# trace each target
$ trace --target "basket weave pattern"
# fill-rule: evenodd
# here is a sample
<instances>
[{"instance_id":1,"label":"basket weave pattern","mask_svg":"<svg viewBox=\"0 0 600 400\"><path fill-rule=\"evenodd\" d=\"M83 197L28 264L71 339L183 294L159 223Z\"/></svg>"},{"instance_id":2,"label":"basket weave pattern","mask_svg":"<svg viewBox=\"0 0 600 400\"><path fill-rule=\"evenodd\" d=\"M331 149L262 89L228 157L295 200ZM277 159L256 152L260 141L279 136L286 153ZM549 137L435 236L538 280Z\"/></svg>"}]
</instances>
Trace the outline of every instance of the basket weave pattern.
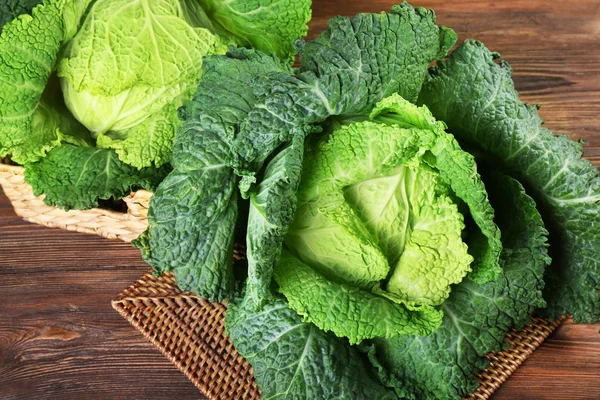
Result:
<instances>
[{"instance_id":1,"label":"basket weave pattern","mask_svg":"<svg viewBox=\"0 0 600 400\"><path fill-rule=\"evenodd\" d=\"M224 331L225 304L209 302L190 293L180 292L171 273L156 277L148 273L119 295L112 303L113 307L152 343L193 382L196 387L209 399L241 399L254 400L260 398L260 392L254 380L251 366L239 355ZM65 211L43 204L43 196L35 197L30 186L24 181L23 168L0 163L0 185L12 204L16 213L31 222L49 227L99 235L108 238L130 242L146 229L148 205L152 194L146 191L137 191L124 199L128 207L128 213L99 209L80 211ZM533 317L532 323L519 332L512 330L507 333L505 340L511 345L509 349L498 353L491 353L486 356L490 361L489 367L476 375L481 387L464 398L471 400L487 400L562 322L564 318L555 322ZM236 249L234 257L243 258L243 250Z\"/></svg>"},{"instance_id":2,"label":"basket weave pattern","mask_svg":"<svg viewBox=\"0 0 600 400\"><path fill-rule=\"evenodd\" d=\"M176 285L172 274L166 274L158 278L149 273L145 275L122 293L112 303L113 307L133 325L191 380L194 385L209 399L246 399L258 400L260 396L259 390L255 383L251 366L238 354L230 340L224 333L224 319L226 306L219 303L212 303L188 293L181 293Z\"/></svg>"}]
</instances>

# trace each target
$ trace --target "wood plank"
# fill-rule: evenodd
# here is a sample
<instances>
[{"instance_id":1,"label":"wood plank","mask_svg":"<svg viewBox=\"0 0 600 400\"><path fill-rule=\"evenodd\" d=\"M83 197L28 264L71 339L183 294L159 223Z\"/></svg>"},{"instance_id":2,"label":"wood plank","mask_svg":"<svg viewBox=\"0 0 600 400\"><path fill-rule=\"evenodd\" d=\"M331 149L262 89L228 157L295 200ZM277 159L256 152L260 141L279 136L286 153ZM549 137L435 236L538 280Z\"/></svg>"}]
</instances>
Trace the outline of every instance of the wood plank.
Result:
<instances>
[{"instance_id":1,"label":"wood plank","mask_svg":"<svg viewBox=\"0 0 600 400\"><path fill-rule=\"evenodd\" d=\"M148 266L142 262L138 251L126 243L30 224L15 215L9 201L0 191L0 399L55 399L60 400L74 398L99 399L149 399L154 398L201 399L199 392L180 372L118 314L112 308L110 302L119 293L148 270Z\"/></svg>"},{"instance_id":2,"label":"wood plank","mask_svg":"<svg viewBox=\"0 0 600 400\"><path fill-rule=\"evenodd\" d=\"M143 267L147 270L148 266L141 260L138 250L133 248L129 243L113 240L98 241L99 237L53 229L49 235L47 227L22 222L21 218L2 218L2 235L12 239L0 241L0 267L4 266L17 265L21 267L40 267L51 268L47 264L53 260L59 260L61 269L77 269L105 265L123 265ZM23 248L27 248L27 258L23 258Z\"/></svg>"}]
</instances>

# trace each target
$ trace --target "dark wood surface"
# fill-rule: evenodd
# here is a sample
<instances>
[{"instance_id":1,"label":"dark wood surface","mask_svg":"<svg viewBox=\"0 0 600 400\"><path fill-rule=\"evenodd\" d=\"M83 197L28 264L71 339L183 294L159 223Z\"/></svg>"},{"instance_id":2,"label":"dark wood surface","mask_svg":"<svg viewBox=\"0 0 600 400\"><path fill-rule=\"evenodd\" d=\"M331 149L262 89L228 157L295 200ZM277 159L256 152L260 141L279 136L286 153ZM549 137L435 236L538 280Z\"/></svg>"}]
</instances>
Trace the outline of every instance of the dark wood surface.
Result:
<instances>
[{"instance_id":1,"label":"dark wood surface","mask_svg":"<svg viewBox=\"0 0 600 400\"><path fill-rule=\"evenodd\" d=\"M6 197L0 193L0 399L202 399L195 387L110 307L110 300L147 270L138 253L127 244L86 235L50 229L26 223L15 215ZM549 129L587 140L586 155L597 167L600 163L600 0L571 0L557 2L542 0L502 1L415 1L414 5L436 9L439 23L455 28L462 40L468 37L478 38L509 61L513 67L517 87L526 101L542 104L541 113ZM550 337L495 395L493 400L524 399L600 399L600 325L577 325L569 321ZM311 36L322 30L331 15L388 10L394 1L341 1L315 0Z\"/></svg>"}]
</instances>

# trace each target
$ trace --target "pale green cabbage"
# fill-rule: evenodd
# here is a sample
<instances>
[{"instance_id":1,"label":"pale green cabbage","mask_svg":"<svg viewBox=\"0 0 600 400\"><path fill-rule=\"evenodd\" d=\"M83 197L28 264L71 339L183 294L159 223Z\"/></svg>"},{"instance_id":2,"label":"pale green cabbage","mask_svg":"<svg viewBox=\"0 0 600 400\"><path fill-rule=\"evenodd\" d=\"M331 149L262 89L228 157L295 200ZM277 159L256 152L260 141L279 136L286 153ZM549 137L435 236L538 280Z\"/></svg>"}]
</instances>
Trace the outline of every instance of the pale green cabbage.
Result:
<instances>
[{"instance_id":1,"label":"pale green cabbage","mask_svg":"<svg viewBox=\"0 0 600 400\"><path fill-rule=\"evenodd\" d=\"M274 0L216 2L203 0L16 0L0 6L0 157L10 156L12 161L27 166L37 163L28 179L36 193L46 193L46 203L66 207L88 207L103 199L121 196L124 187L139 188L149 181L139 178L152 172L163 177L163 165L168 171L175 134L182 124L178 110L190 101L203 74L203 57L213 54L224 54L238 45L252 46L274 54L288 66L296 53L295 41L306 33L311 13L309 0L278 1ZM103 176L99 163L82 165L70 145L102 149L98 155L115 165L120 173L107 173L107 187L91 183L94 175ZM78 172L86 179L60 180L61 175L69 176ZM54 152L51 161L43 162L50 152ZM43 171L50 167L60 172Z\"/></svg>"}]
</instances>

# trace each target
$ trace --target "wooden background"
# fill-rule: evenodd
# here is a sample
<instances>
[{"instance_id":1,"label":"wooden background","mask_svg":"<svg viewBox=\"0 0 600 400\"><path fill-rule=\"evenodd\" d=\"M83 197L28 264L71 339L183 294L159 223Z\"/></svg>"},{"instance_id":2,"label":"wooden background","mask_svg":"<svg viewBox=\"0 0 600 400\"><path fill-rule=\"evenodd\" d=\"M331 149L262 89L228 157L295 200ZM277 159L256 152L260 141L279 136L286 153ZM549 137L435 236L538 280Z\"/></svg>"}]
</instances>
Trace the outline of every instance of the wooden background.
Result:
<instances>
[{"instance_id":1,"label":"wooden background","mask_svg":"<svg viewBox=\"0 0 600 400\"><path fill-rule=\"evenodd\" d=\"M127 244L86 235L54 230L25 223L15 215L6 197L0 191L0 399L200 399L199 391L110 307L110 300L148 269L136 251ZM412 3L437 10L438 22L456 30L461 40L472 37L482 40L490 49L500 52L515 70L515 82L524 100L542 105L541 114L551 130L587 140L586 156L600 166L600 0L447 1L433 0ZM600 325L576 325L568 321L505 383L493 399L600 399ZM326 26L326 20L331 16L388 10L394 2L381 0L348 1L315 0L310 37L314 36Z\"/></svg>"}]
</instances>

